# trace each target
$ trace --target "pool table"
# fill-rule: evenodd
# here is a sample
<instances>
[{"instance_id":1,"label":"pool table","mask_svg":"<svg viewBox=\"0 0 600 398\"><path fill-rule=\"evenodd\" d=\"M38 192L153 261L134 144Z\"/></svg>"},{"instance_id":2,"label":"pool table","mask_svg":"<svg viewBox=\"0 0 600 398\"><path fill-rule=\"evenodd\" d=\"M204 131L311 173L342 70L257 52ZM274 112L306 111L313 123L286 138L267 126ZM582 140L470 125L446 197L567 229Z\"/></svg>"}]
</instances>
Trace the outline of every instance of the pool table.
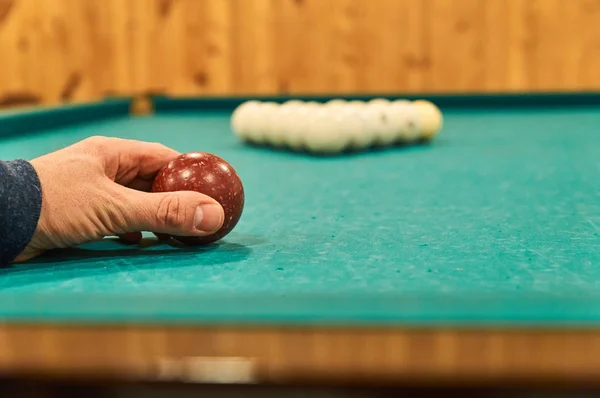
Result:
<instances>
[{"instance_id":1,"label":"pool table","mask_svg":"<svg viewBox=\"0 0 600 398\"><path fill-rule=\"evenodd\" d=\"M0 269L0 371L8 374L31 373L56 375L236 383L354 383L445 382L594 381L600 372L600 93L543 93L409 96L400 95L387 98L427 99L440 107L444 118L443 131L429 144L373 150L336 156L315 156L246 145L236 138L229 127L232 110L247 98L236 97L180 98L156 95L131 98L108 98L100 102L0 113L0 159L30 159L94 135L160 142L179 151L208 151L227 159L240 174L246 190L246 204L240 223L224 240L206 247L187 247L158 241L149 233L139 245L125 244L113 238L52 252L29 262ZM284 97L265 97L261 100L286 101ZM303 98L324 102L328 96Z\"/></svg>"}]
</instances>

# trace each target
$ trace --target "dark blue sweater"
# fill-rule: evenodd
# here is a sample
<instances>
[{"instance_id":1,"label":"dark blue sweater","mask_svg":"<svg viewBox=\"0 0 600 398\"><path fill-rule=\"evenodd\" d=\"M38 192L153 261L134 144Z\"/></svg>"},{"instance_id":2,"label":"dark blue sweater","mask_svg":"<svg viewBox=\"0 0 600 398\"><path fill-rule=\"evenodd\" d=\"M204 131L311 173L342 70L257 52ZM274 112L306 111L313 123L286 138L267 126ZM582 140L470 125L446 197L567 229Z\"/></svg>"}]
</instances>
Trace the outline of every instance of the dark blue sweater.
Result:
<instances>
[{"instance_id":1,"label":"dark blue sweater","mask_svg":"<svg viewBox=\"0 0 600 398\"><path fill-rule=\"evenodd\" d=\"M40 215L42 204L42 196L41 185L37 173L30 163L24 160L15 160L7 162L0 161L0 266L7 266L29 244L35 231Z\"/></svg>"}]
</instances>

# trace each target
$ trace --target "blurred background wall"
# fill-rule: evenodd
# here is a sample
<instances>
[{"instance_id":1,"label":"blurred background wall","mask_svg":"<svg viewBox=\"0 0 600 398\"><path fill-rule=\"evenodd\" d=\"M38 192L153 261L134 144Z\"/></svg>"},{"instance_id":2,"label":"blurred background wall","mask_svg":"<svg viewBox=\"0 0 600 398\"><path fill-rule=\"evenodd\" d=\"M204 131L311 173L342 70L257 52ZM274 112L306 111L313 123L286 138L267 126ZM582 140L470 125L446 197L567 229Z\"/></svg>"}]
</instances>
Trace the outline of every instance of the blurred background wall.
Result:
<instances>
[{"instance_id":1,"label":"blurred background wall","mask_svg":"<svg viewBox=\"0 0 600 398\"><path fill-rule=\"evenodd\" d=\"M97 99L106 95L158 92L180 95L231 94L382 93L582 90L600 89L600 0L0 0L0 104L19 102L54 103Z\"/></svg>"}]
</instances>

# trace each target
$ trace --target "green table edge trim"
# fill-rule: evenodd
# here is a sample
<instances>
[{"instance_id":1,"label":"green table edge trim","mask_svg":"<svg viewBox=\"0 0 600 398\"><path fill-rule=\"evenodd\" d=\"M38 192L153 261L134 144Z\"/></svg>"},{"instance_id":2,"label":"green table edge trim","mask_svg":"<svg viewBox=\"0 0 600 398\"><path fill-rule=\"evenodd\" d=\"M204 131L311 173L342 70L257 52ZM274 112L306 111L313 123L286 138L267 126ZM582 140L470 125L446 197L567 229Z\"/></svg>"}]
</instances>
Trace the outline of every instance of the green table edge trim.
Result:
<instances>
[{"instance_id":1,"label":"green table edge trim","mask_svg":"<svg viewBox=\"0 0 600 398\"><path fill-rule=\"evenodd\" d=\"M375 98L386 98L390 100L404 99L412 101L417 100L426 100L434 103L442 109L467 108L480 108L484 109L514 107L579 107L600 106L600 92L578 92L574 93L562 92L549 92L547 93L497 93L475 94L377 94L361 95L309 95L287 96L213 96L191 97L174 97L159 95L151 96L155 112L191 111L206 110L232 110L243 102L249 100L270 101L281 103L291 99L306 101L326 102L331 99L339 98L347 100L360 100L365 101Z\"/></svg>"},{"instance_id":2,"label":"green table edge trim","mask_svg":"<svg viewBox=\"0 0 600 398\"><path fill-rule=\"evenodd\" d=\"M60 106L28 108L21 110L0 111L0 138L14 135L31 133L33 132L79 124L85 124L105 119L123 117L129 116L130 111L131 99L127 98L111 98L103 101Z\"/></svg>"},{"instance_id":3,"label":"green table edge trim","mask_svg":"<svg viewBox=\"0 0 600 398\"><path fill-rule=\"evenodd\" d=\"M329 295L243 295L235 294L214 296L195 294L173 296L168 294L144 295L51 294L33 295L0 293L0 321L8 323L54 323L98 324L121 323L176 325L284 325L297 326L430 327L434 326L459 327L549 328L554 329L581 327L587 328L600 326L600 297L588 297L582 298L546 295L523 297L517 295L509 299L491 295L474 295L470 297L447 297L443 295L419 296L385 296L357 294Z\"/></svg>"},{"instance_id":4,"label":"green table edge trim","mask_svg":"<svg viewBox=\"0 0 600 398\"><path fill-rule=\"evenodd\" d=\"M212 96L190 97L173 97L160 95L150 96L155 113L164 113L194 111L232 111L235 107L248 100L271 101L281 103L291 99L322 102L335 98L342 98L348 100L368 100L374 98L402 99L413 100L421 99L433 102L443 110L461 108L483 109L513 107L539 107L543 108L564 107L600 107L600 92L560 92L558 93L505 93L473 94L405 94L333 95L262 96ZM0 111L0 138L15 135L79 124L86 124L109 118L127 117L131 115L132 98L118 97L95 102L47 107L38 107L12 111Z\"/></svg>"}]
</instances>

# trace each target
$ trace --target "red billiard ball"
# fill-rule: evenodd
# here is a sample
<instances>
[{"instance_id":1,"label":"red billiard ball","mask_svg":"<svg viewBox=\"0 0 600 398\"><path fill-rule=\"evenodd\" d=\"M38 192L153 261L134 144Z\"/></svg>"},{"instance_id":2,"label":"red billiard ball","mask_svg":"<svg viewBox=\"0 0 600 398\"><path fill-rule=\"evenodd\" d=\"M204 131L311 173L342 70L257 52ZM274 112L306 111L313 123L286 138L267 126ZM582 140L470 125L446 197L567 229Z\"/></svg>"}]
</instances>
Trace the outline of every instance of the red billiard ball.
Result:
<instances>
[{"instance_id":1,"label":"red billiard ball","mask_svg":"<svg viewBox=\"0 0 600 398\"><path fill-rule=\"evenodd\" d=\"M244 206L245 199L242 181L233 167L223 159L213 154L202 152L189 152L181 155L171 161L160 170L153 182L152 192L195 191L209 196L221 204L224 211L224 224L216 233L203 237L171 236L176 240L191 245L202 245L211 243L221 239L228 234L236 225L241 217Z\"/></svg>"}]
</instances>

